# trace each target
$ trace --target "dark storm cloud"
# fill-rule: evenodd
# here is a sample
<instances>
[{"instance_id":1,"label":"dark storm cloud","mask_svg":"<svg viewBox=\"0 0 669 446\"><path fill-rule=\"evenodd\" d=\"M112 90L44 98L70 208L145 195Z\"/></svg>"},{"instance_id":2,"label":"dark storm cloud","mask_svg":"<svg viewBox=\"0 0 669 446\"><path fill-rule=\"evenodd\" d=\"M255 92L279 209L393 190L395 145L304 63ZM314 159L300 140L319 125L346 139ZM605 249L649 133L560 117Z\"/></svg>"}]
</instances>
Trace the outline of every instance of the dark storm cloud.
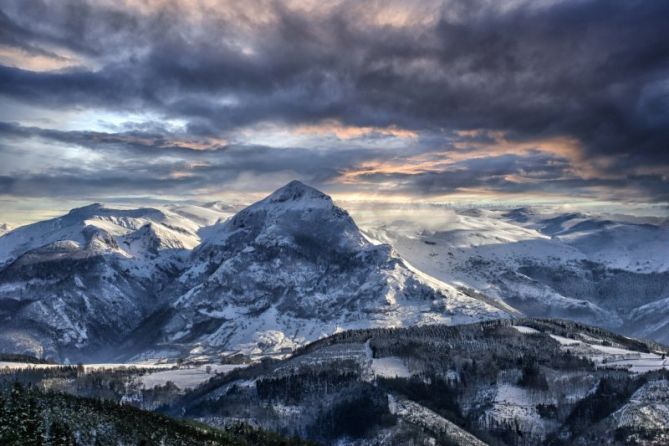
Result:
<instances>
[{"instance_id":1,"label":"dark storm cloud","mask_svg":"<svg viewBox=\"0 0 669 446\"><path fill-rule=\"evenodd\" d=\"M189 13L199 6L180 7L173 1L147 11L116 8L105 2L21 0L0 6L1 42L32 54L57 55L64 50L81 58L79 62L61 70L40 72L18 67L0 66L0 94L28 103L54 108L90 107L119 111L150 110L160 116L185 120L189 137L221 137L239 128L267 122L296 125L334 119L351 126L399 126L434 135L445 130L503 131L510 141L520 143L541 138L570 137L580 141L583 164L600 157L611 158L599 166L603 179L569 179L570 172L561 156L528 156L472 162L460 170L401 176L410 189L424 194L485 185L495 190L549 190L573 187L623 187L627 184L643 185L649 199L665 199L669 187L665 177L652 173L669 166L669 2L657 1L587 0L545 3L529 2L503 8L504 2L471 2L415 3L426 7L397 26L379 24L376 17L392 8L393 4L344 2L320 11L289 7L279 2L250 2L243 7L225 3L194 18ZM356 163L384 155L380 153L359 154L352 150L326 154L305 150L300 158L276 149L258 156L257 148L247 147L231 162L230 147L219 147L225 162L212 158L207 166L191 172L203 182L221 180L216 175L229 166L260 171L271 164L262 157L271 156L278 168L318 172L313 176L325 182ZM153 133L149 142L128 141L138 134L52 133L32 129L33 136L108 150L170 150L188 160L213 154L191 154L185 145L169 145L168 136ZM512 184L503 178L519 172L534 181ZM0 132L10 134L18 128L3 127ZM539 178L528 173L534 170L542 172ZM416 18L435 18L427 24ZM379 180L377 173L366 179Z\"/></svg>"},{"instance_id":2,"label":"dark storm cloud","mask_svg":"<svg viewBox=\"0 0 669 446\"><path fill-rule=\"evenodd\" d=\"M110 151L114 153L129 152L135 155L150 157L170 155L197 157L212 151L225 150L226 146L207 139L197 139L189 138L189 135L174 135L166 128L158 126L147 129L112 133L95 131L66 131L22 126L14 123L0 122L0 139L10 138L19 140L34 138L39 138L47 141L79 146L100 151Z\"/></svg>"},{"instance_id":3,"label":"dark storm cloud","mask_svg":"<svg viewBox=\"0 0 669 446\"><path fill-rule=\"evenodd\" d=\"M7 163L5 157L15 156L15 146L31 147L29 142L34 139L84 148L94 153L107 155L105 165L98 165L92 170L86 166L58 167L43 172L0 176L0 194L20 196L79 196L83 190L89 193L121 193L132 194L139 190L165 194L195 194L213 186L231 184L241 173L260 175L288 173L311 183L320 185L332 180L359 163L382 156L383 151L347 149L336 151L319 151L303 148L278 148L259 145L229 144L206 150L197 150L188 145L193 143L179 141L180 135L141 132L111 133L80 131L62 131L29 127L0 122L0 163Z\"/></svg>"}]
</instances>

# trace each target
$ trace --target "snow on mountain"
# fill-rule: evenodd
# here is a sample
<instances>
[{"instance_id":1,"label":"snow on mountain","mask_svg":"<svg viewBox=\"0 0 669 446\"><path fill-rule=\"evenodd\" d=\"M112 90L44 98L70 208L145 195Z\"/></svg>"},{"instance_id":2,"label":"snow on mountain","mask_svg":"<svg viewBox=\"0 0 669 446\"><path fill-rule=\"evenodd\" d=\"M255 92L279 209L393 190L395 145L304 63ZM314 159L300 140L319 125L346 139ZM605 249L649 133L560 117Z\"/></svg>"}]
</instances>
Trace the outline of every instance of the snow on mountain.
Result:
<instances>
[{"instance_id":1,"label":"snow on mountain","mask_svg":"<svg viewBox=\"0 0 669 446\"><path fill-rule=\"evenodd\" d=\"M567 318L669 343L669 308L668 233L666 221L539 212L534 209L445 211L437 207L415 210L399 209L389 219L355 214L365 231L327 195L299 182L292 182L262 200L236 213L219 202L203 206L181 205L134 209L113 209L97 204L75 209L61 217L21 227L0 236L0 349L64 358L95 352L107 360L122 351L142 357L213 354L226 350L257 354L285 352L309 341L350 328L385 327L440 323L454 324L510 315Z\"/></svg>"},{"instance_id":2,"label":"snow on mountain","mask_svg":"<svg viewBox=\"0 0 669 446\"><path fill-rule=\"evenodd\" d=\"M13 226L7 223L0 223L0 236L7 232L11 231L13 228Z\"/></svg>"},{"instance_id":3,"label":"snow on mountain","mask_svg":"<svg viewBox=\"0 0 669 446\"><path fill-rule=\"evenodd\" d=\"M615 429L625 428L633 431L642 428L647 428L659 430L665 428L669 423L669 382L665 379L657 379L649 382L634 392L627 403L611 415L607 421L610 426Z\"/></svg>"},{"instance_id":4,"label":"snow on mountain","mask_svg":"<svg viewBox=\"0 0 669 446\"><path fill-rule=\"evenodd\" d=\"M20 227L0 237L0 345L4 351L19 350L39 355L62 359L68 356L79 357L85 352L105 356L164 301L161 296L162 289L180 273L190 252L199 242L199 223L173 212L149 208L133 209L110 209L98 203L73 210L61 217Z\"/></svg>"},{"instance_id":5,"label":"snow on mountain","mask_svg":"<svg viewBox=\"0 0 669 446\"><path fill-rule=\"evenodd\" d=\"M669 246L669 226L665 221L657 224L632 222L623 220L617 221L609 218L575 213L552 215L543 215L539 213L532 213L519 209L501 216L517 222L518 215L524 211L526 220L522 222L523 226L532 228L580 251L591 261L603 264L611 268L644 273L669 271L669 256L666 251Z\"/></svg>"},{"instance_id":6,"label":"snow on mountain","mask_svg":"<svg viewBox=\"0 0 669 446\"><path fill-rule=\"evenodd\" d=\"M432 221L422 218L421 210L393 214L391 218L361 214L361 220L367 234L392 245L400 255L425 273L462 289L503 302L529 316L565 318L614 329L626 334L650 338L663 342L669 342L669 310L662 304L669 296L669 226L664 222L645 222L640 219L601 217L576 213L549 213L527 208L509 210L448 210L431 208L427 211L432 217Z\"/></svg>"},{"instance_id":7,"label":"snow on mountain","mask_svg":"<svg viewBox=\"0 0 669 446\"><path fill-rule=\"evenodd\" d=\"M431 278L418 274L385 244L372 244L360 231L348 213L334 204L329 196L300 182L294 181L211 229L203 242L193 253L189 267L179 279L180 292L172 304L172 313L164 325L161 342L183 345L193 349L190 353L225 350L242 350L248 353L277 352L349 328L410 325L432 323L460 323L507 315L503 311Z\"/></svg>"},{"instance_id":8,"label":"snow on mountain","mask_svg":"<svg viewBox=\"0 0 669 446\"><path fill-rule=\"evenodd\" d=\"M168 245L176 243L190 250L200 242L196 233L199 225L181 216L156 209L146 208L128 210L107 208L99 203L80 208L74 209L64 216L20 227L0 237L0 264L5 264L34 249L40 248L56 242L70 241L79 245L102 251L123 251L122 247L116 246L119 238L139 229L150 223L160 226L162 235Z\"/></svg>"}]
</instances>

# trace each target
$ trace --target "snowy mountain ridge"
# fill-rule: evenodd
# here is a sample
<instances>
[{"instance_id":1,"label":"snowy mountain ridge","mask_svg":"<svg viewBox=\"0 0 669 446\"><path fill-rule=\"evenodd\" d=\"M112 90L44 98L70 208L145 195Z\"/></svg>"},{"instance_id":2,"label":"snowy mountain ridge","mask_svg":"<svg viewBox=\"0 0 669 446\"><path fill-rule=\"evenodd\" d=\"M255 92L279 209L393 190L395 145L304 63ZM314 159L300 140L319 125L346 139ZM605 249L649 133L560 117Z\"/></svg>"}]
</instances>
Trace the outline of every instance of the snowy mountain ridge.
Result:
<instances>
[{"instance_id":1,"label":"snowy mountain ridge","mask_svg":"<svg viewBox=\"0 0 669 446\"><path fill-rule=\"evenodd\" d=\"M335 205L330 197L295 180L230 218L221 215L212 226L202 226L203 219L212 222L212 208L112 209L96 204L73 210L64 216L19 228L0 238L0 258L5 263L0 272L0 309L5 331L0 344L11 347L14 339L22 339L17 349L43 355L77 356L93 349L105 358L125 351L142 358L176 357L218 354L225 350L257 354L276 353L348 328L467 322L507 316L506 312L443 283L428 279L411 268L386 245L376 245L367 240L348 213Z\"/></svg>"},{"instance_id":2,"label":"snowy mountain ridge","mask_svg":"<svg viewBox=\"0 0 669 446\"><path fill-rule=\"evenodd\" d=\"M103 359L146 359L205 356L241 352L252 355L279 354L321 337L352 328L394 327L440 323L455 324L518 316L557 317L598 325L631 335L669 341L669 317L663 304L669 297L668 257L669 231L662 223L614 220L577 213L548 215L532 209L451 211L443 220L430 208L429 219L416 212L402 212L377 224L360 218L361 229L348 212L335 205L329 196L296 180L233 215L220 202L204 206L186 205L117 210L97 204L75 209L64 216L15 229L0 238L0 349L61 358L80 358L93 351Z\"/></svg>"},{"instance_id":3,"label":"snowy mountain ridge","mask_svg":"<svg viewBox=\"0 0 669 446\"><path fill-rule=\"evenodd\" d=\"M513 210L443 210L429 210L434 219L445 223L427 227L419 221L401 217L369 219L362 215L360 219L366 233L393 246L401 256L422 271L446 283L479 293L506 304L528 316L564 318L604 327L632 336L669 342L668 306L661 304L669 298L669 226L662 219L621 218L520 208Z\"/></svg>"},{"instance_id":4,"label":"snowy mountain ridge","mask_svg":"<svg viewBox=\"0 0 669 446\"><path fill-rule=\"evenodd\" d=\"M380 326L398 326L431 323L459 323L506 316L504 311L462 293L446 284L428 280L414 271L386 245L376 245L367 240L348 213L334 204L329 196L295 180L217 226L191 256L190 266L179 279L181 290L171 305L173 313L166 324L161 342L189 346L192 354L213 349L241 350L253 354L278 352L344 329Z\"/></svg>"},{"instance_id":5,"label":"snowy mountain ridge","mask_svg":"<svg viewBox=\"0 0 669 446\"><path fill-rule=\"evenodd\" d=\"M201 241L198 232L200 224L173 211L147 208L133 209L116 209L94 204L73 210L61 217L20 227L0 237L0 325L3 329L0 335L1 350L25 352L62 359L90 355L107 359L118 344L149 315L163 304L162 289L182 270L190 252Z\"/></svg>"}]
</instances>

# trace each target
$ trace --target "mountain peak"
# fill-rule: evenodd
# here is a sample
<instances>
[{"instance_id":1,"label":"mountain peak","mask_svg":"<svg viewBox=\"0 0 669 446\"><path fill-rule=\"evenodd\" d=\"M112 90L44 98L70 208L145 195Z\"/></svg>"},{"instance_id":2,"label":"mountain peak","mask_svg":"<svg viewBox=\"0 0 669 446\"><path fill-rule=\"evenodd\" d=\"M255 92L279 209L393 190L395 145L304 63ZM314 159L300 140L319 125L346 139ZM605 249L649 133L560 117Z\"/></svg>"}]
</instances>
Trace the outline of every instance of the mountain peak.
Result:
<instances>
[{"instance_id":1,"label":"mountain peak","mask_svg":"<svg viewBox=\"0 0 669 446\"><path fill-rule=\"evenodd\" d=\"M293 180L284 186L278 189L267 197L267 201L274 203L281 202L317 199L321 199L332 200L329 196L316 189L297 180Z\"/></svg>"},{"instance_id":2,"label":"mountain peak","mask_svg":"<svg viewBox=\"0 0 669 446\"><path fill-rule=\"evenodd\" d=\"M82 207L76 208L71 209L68 213L70 215L88 214L93 213L100 210L104 208L104 205L101 203L93 203Z\"/></svg>"}]
</instances>

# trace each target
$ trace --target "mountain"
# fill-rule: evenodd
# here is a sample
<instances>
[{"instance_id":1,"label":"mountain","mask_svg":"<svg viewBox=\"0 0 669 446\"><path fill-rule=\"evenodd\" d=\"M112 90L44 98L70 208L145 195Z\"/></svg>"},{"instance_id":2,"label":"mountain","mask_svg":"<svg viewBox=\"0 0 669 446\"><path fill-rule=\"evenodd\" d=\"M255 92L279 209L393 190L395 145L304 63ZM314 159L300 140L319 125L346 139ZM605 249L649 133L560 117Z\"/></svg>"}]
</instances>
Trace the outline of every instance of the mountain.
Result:
<instances>
[{"instance_id":1,"label":"mountain","mask_svg":"<svg viewBox=\"0 0 669 446\"><path fill-rule=\"evenodd\" d=\"M656 344L631 339L603 330L560 320L508 319L449 327L438 325L393 329L377 329L346 331L305 346L283 362L269 360L213 378L165 409L169 412L217 426L243 421L288 435L296 434L325 444L368 445L396 444L513 445L665 444L669 429L669 373L665 356L669 350Z\"/></svg>"},{"instance_id":2,"label":"mountain","mask_svg":"<svg viewBox=\"0 0 669 446\"><path fill-rule=\"evenodd\" d=\"M200 241L197 222L170 211L147 208L135 209L114 209L96 204L73 210L61 217L17 228L0 237L0 346L5 351L34 354L38 356L77 360L107 357L133 329L165 302L161 295L163 287L179 275L190 252Z\"/></svg>"},{"instance_id":3,"label":"mountain","mask_svg":"<svg viewBox=\"0 0 669 446\"><path fill-rule=\"evenodd\" d=\"M505 303L527 316L564 318L604 327L632 336L669 343L669 246L669 226L666 220L553 212L543 209L520 208L511 210L429 210L439 224L427 225L408 218L396 218L367 223L364 228L369 235L392 245L400 255L422 271L440 280Z\"/></svg>"},{"instance_id":4,"label":"mountain","mask_svg":"<svg viewBox=\"0 0 669 446\"><path fill-rule=\"evenodd\" d=\"M0 223L0 235L1 235L12 230L13 228L13 226L6 223Z\"/></svg>"},{"instance_id":5,"label":"mountain","mask_svg":"<svg viewBox=\"0 0 669 446\"><path fill-rule=\"evenodd\" d=\"M525 316L563 318L603 327L632 336L669 342L669 227L666 220L553 212L530 208L449 210L443 219L438 207L430 207L425 215L407 209L378 223L362 220L362 231L349 214L320 191L295 181L235 214L222 204L165 206L160 208L115 209L96 204L73 210L66 215L15 229L0 236L0 350L73 361L148 359L227 355L239 352L249 355L282 355L310 341L347 329L445 323L450 325L501 317Z\"/></svg>"},{"instance_id":6,"label":"mountain","mask_svg":"<svg viewBox=\"0 0 669 446\"><path fill-rule=\"evenodd\" d=\"M183 355L210 354L239 351L249 354L281 353L312 340L349 328L402 326L435 323L460 323L505 316L506 312L418 272L395 254L389 245L373 243L363 235L347 212L335 205L330 197L297 181L293 181L262 200L244 209L228 220L208 229L206 239L192 252L188 267L174 284L174 296L169 309L150 322L149 332L160 325L160 337L153 341L161 348L146 352L142 357L172 355L175 348Z\"/></svg>"},{"instance_id":7,"label":"mountain","mask_svg":"<svg viewBox=\"0 0 669 446\"><path fill-rule=\"evenodd\" d=\"M330 197L296 180L234 215L220 211L224 207L183 205L160 208L115 209L96 204L70 211L67 215L18 228L0 237L0 350L70 361L150 359L220 355L240 351L246 354L278 354L318 338L349 328L444 323L453 324L507 316L506 306L493 301L487 302L420 273L395 254L390 246L366 239L347 212L334 205Z\"/></svg>"}]
</instances>

